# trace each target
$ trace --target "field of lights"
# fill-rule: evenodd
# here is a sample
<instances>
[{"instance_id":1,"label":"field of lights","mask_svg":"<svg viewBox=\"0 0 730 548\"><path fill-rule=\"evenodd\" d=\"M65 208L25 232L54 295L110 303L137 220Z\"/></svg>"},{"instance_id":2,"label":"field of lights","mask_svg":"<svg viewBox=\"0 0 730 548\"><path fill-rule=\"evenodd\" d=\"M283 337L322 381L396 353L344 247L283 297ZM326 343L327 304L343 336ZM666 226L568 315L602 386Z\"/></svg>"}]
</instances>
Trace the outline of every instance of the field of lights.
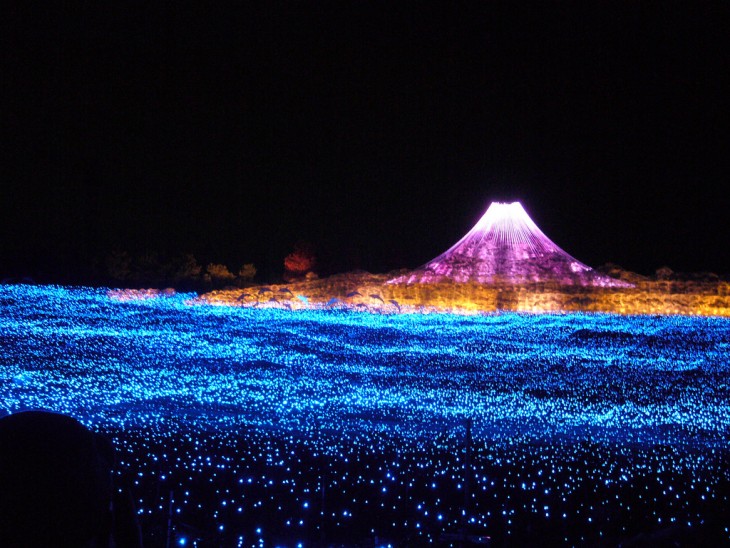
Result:
<instances>
[{"instance_id":1,"label":"field of lights","mask_svg":"<svg viewBox=\"0 0 730 548\"><path fill-rule=\"evenodd\" d=\"M375 314L358 312L261 309L190 304L191 294L132 301L113 300L106 290L0 285L0 415L34 407L67 413L110 437L118 450L120 478L133 492L146 545L165 546L170 507L175 544L191 546L457 545L459 536L495 546L538 544L610 546L623 542L729 543L730 535L730 318L567 314L502 314L463 316L444 314Z\"/></svg>"}]
</instances>

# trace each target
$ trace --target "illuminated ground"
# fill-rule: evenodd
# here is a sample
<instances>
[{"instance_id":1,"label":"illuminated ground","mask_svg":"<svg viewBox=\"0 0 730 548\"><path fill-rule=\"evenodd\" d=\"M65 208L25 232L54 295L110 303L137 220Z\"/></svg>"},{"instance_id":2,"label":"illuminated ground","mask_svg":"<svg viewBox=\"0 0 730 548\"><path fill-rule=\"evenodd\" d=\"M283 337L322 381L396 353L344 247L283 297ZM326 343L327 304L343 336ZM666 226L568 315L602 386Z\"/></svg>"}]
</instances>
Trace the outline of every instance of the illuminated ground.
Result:
<instances>
[{"instance_id":1,"label":"illuminated ground","mask_svg":"<svg viewBox=\"0 0 730 548\"><path fill-rule=\"evenodd\" d=\"M124 302L108 298L107 291L0 285L0 414L26 408L46 408L68 413L112 437L121 454L122 476L131 483L148 545L163 545L170 491L176 539L203 545L315 545L320 542L372 545L374 540L401 546L447 541L466 523L470 536L490 535L493 545L528 543L610 545L630 539L730 542L730 320L718 318L560 314L467 316L279 310L188 305L188 295ZM465 421L473 419L473 442L467 485L464 480Z\"/></svg>"}]
</instances>

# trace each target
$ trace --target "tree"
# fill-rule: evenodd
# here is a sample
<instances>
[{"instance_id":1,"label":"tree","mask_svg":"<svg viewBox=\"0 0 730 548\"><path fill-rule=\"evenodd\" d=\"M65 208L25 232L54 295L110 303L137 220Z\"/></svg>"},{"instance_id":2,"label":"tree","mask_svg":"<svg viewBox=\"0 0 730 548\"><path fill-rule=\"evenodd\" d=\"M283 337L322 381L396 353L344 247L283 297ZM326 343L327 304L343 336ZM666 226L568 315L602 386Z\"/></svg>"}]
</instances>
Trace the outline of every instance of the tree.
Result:
<instances>
[{"instance_id":1,"label":"tree","mask_svg":"<svg viewBox=\"0 0 730 548\"><path fill-rule=\"evenodd\" d=\"M107 272L110 278L116 281L124 281L130 278L131 272L131 258L126 251L115 250L107 255L105 261Z\"/></svg>"},{"instance_id":2,"label":"tree","mask_svg":"<svg viewBox=\"0 0 730 548\"><path fill-rule=\"evenodd\" d=\"M663 266L656 270L655 275L656 279L662 281L666 281L671 280L674 276L674 271L667 266Z\"/></svg>"},{"instance_id":3,"label":"tree","mask_svg":"<svg viewBox=\"0 0 730 548\"><path fill-rule=\"evenodd\" d=\"M162 261L156 251L146 251L136 257L133 266L132 278L138 283L149 285L156 285L164 281L165 275Z\"/></svg>"},{"instance_id":4,"label":"tree","mask_svg":"<svg viewBox=\"0 0 730 548\"><path fill-rule=\"evenodd\" d=\"M291 280L305 276L307 273L312 271L316 263L316 259L311 245L305 242L300 242L295 245L293 252L286 256L284 260L285 272L285 279Z\"/></svg>"},{"instance_id":5,"label":"tree","mask_svg":"<svg viewBox=\"0 0 730 548\"><path fill-rule=\"evenodd\" d=\"M174 283L184 286L186 288L192 288L198 283L202 269L193 254L187 253L180 256L173 262L172 269L172 278Z\"/></svg>"},{"instance_id":6,"label":"tree","mask_svg":"<svg viewBox=\"0 0 730 548\"><path fill-rule=\"evenodd\" d=\"M206 273L210 280L214 286L221 287L233 281L235 277L224 264L211 263L206 266Z\"/></svg>"},{"instance_id":7,"label":"tree","mask_svg":"<svg viewBox=\"0 0 730 548\"><path fill-rule=\"evenodd\" d=\"M256 267L251 263L247 263L242 265L239 271L238 276L239 282L241 285L245 285L251 283L256 275L257 271Z\"/></svg>"}]
</instances>

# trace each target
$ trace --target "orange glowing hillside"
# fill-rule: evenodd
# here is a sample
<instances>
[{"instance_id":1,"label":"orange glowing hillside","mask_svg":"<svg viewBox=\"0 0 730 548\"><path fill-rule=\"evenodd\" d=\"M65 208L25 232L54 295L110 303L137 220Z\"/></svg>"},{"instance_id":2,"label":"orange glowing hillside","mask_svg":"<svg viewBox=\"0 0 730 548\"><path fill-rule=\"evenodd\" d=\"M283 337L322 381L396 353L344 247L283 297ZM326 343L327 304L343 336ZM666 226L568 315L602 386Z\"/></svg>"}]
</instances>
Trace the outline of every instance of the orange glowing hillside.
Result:
<instances>
[{"instance_id":1,"label":"orange glowing hillside","mask_svg":"<svg viewBox=\"0 0 730 548\"><path fill-rule=\"evenodd\" d=\"M639 315L643 314L723 316L730 317L730 283L722 281L702 282L660 281L647 280L638 282L632 287L616 288L573 286L554 284L528 284L516 285L443 282L431 284L393 284L387 283L394 275L358 272L332 276L324 279L210 292L199 297L198 301L204 303L258 308L319 309L343 309L390 313L424 312L487 313L503 311L528 312L600 312Z\"/></svg>"}]
</instances>

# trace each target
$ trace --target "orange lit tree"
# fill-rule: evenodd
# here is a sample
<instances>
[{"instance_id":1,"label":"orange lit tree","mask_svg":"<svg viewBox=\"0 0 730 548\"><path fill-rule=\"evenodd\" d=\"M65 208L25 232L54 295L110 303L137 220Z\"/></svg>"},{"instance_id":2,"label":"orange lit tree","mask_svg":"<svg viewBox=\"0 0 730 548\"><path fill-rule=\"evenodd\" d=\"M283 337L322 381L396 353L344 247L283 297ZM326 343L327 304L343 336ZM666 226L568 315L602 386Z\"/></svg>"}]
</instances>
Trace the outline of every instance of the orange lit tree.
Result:
<instances>
[{"instance_id":1,"label":"orange lit tree","mask_svg":"<svg viewBox=\"0 0 730 548\"><path fill-rule=\"evenodd\" d=\"M206 268L206 275L205 277L207 282L212 283L213 287L218 288L223 287L228 284L232 283L235 278L226 265L214 263L210 263Z\"/></svg>"}]
</instances>

